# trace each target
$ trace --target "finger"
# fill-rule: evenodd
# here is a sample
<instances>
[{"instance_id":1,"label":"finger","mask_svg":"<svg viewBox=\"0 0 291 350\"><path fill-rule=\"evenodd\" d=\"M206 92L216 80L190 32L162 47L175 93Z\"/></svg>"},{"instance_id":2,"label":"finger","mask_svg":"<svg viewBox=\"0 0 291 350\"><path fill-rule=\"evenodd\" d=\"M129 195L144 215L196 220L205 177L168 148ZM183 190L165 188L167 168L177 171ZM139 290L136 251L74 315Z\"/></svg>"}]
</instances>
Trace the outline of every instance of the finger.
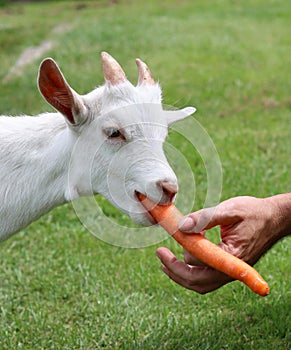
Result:
<instances>
[{"instance_id":1,"label":"finger","mask_svg":"<svg viewBox=\"0 0 291 350\"><path fill-rule=\"evenodd\" d=\"M189 265L179 260L178 261L176 257L168 248L162 247L161 247L157 249L156 253L158 257L161 261L164 266L175 274L181 276L183 279L183 276L186 270L189 272L190 268Z\"/></svg>"},{"instance_id":2,"label":"finger","mask_svg":"<svg viewBox=\"0 0 291 350\"><path fill-rule=\"evenodd\" d=\"M200 294L205 294L209 292L213 291L219 288L230 281L231 280L223 280L216 282L209 281L211 282L204 284L195 284L195 281L191 280L185 280L179 276L176 275L165 266L162 266L162 271L172 280L176 283L183 287L194 291L199 293Z\"/></svg>"},{"instance_id":3,"label":"finger","mask_svg":"<svg viewBox=\"0 0 291 350\"><path fill-rule=\"evenodd\" d=\"M179 229L184 232L189 233L199 233L205 230L210 229L216 226L221 225L228 225L239 219L234 213L231 206L226 201L219 204L218 206L209 208L202 209L198 211L191 213L183 218L181 220L178 225Z\"/></svg>"},{"instance_id":4,"label":"finger","mask_svg":"<svg viewBox=\"0 0 291 350\"><path fill-rule=\"evenodd\" d=\"M226 275L218 271L211 268L199 266L191 266L179 260L177 260L175 256L169 249L162 247L157 250L157 254L160 259L162 263L171 274L176 276L179 280L179 281L183 280L186 284L193 285L204 285L227 281L231 279Z\"/></svg>"},{"instance_id":5,"label":"finger","mask_svg":"<svg viewBox=\"0 0 291 350\"><path fill-rule=\"evenodd\" d=\"M175 264L177 260L176 256L167 248L163 247L161 247L157 249L156 254L163 264L167 266L171 264ZM206 266L202 262L193 256L186 250L184 248L184 258L186 265L191 264L189 265Z\"/></svg>"},{"instance_id":6,"label":"finger","mask_svg":"<svg viewBox=\"0 0 291 350\"><path fill-rule=\"evenodd\" d=\"M217 225L217 219L215 216L216 207L211 207L213 208L206 208L192 213L186 216L179 222L178 226L180 230L185 232L188 233L199 233L203 230L210 228Z\"/></svg>"},{"instance_id":7,"label":"finger","mask_svg":"<svg viewBox=\"0 0 291 350\"><path fill-rule=\"evenodd\" d=\"M168 249L164 247L161 247L157 249L156 253L158 257L164 265L168 266L168 265L176 263L177 259L175 255ZM204 264L199 260L190 254L188 251L184 249L184 258L186 265L207 266Z\"/></svg>"},{"instance_id":8,"label":"finger","mask_svg":"<svg viewBox=\"0 0 291 350\"><path fill-rule=\"evenodd\" d=\"M156 251L157 258L158 257L161 261L162 263L168 265L169 263L173 263L177 260L176 257L168 248L164 247L159 247Z\"/></svg>"}]
</instances>

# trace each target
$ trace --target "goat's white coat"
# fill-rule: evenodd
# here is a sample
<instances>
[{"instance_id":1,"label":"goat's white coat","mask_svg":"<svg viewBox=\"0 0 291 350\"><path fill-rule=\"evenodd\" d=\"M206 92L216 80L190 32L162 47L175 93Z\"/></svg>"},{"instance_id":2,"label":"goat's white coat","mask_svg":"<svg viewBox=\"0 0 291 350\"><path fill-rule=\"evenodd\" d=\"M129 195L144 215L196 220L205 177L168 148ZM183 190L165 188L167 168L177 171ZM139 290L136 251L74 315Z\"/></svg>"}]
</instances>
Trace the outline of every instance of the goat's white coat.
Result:
<instances>
[{"instance_id":1,"label":"goat's white coat","mask_svg":"<svg viewBox=\"0 0 291 350\"><path fill-rule=\"evenodd\" d=\"M142 207L135 197L135 191L143 192L157 202L166 202L158 183L164 181L177 184L177 180L165 157L162 146L167 134L168 125L193 113L195 109L190 107L180 111L162 111L161 89L158 84L152 86L140 85L135 87L127 81L113 87L107 83L84 96L74 95L80 107L79 113L73 114L77 124L71 124L64 115L58 112L41 114L35 117L27 116L12 117L0 115L0 240L4 240L53 208L81 196L99 193L109 199L114 205L130 215L137 222L146 225L149 221ZM121 129L126 140L108 139L103 131L107 128Z\"/></svg>"}]
</instances>

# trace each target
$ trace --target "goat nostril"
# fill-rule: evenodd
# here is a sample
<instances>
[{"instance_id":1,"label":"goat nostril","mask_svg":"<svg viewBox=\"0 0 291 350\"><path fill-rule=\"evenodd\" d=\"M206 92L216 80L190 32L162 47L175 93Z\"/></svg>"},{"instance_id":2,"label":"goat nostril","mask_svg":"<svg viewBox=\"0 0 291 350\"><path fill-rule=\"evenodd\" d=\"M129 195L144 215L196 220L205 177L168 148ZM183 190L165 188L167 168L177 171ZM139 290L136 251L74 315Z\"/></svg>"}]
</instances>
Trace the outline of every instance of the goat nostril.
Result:
<instances>
[{"instance_id":1,"label":"goat nostril","mask_svg":"<svg viewBox=\"0 0 291 350\"><path fill-rule=\"evenodd\" d=\"M158 184L161 186L164 195L165 195L170 199L168 200L173 201L174 198L178 191L178 185L174 183L172 183L165 181L163 181Z\"/></svg>"}]
</instances>

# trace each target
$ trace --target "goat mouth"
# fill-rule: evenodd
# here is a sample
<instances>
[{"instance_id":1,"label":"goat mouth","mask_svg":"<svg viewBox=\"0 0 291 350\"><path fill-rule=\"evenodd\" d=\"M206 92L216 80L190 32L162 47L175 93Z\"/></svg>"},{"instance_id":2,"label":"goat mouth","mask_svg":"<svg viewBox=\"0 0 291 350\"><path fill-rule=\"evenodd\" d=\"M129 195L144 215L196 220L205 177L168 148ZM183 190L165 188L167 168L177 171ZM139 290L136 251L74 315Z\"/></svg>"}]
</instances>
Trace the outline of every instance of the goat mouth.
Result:
<instances>
[{"instance_id":1,"label":"goat mouth","mask_svg":"<svg viewBox=\"0 0 291 350\"><path fill-rule=\"evenodd\" d=\"M137 191L135 191L135 196L138 201L138 203L139 201L145 210L145 214L146 218L150 221L152 225L156 225L157 223L157 222L153 216L152 216L148 210L143 204L143 200L141 196L141 193Z\"/></svg>"}]
</instances>

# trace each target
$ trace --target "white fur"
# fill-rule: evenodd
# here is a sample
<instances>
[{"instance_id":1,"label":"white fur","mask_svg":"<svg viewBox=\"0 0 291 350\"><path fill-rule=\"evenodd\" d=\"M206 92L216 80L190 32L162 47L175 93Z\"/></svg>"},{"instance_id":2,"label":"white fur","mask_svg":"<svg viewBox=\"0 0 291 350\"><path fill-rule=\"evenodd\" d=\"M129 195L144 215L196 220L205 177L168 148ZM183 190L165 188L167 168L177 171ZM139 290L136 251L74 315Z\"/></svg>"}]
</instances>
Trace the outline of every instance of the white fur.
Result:
<instances>
[{"instance_id":1,"label":"white fur","mask_svg":"<svg viewBox=\"0 0 291 350\"><path fill-rule=\"evenodd\" d=\"M145 225L150 223L135 196L135 191L143 192L158 202L167 201L158 184L161 180L176 184L177 180L165 157L162 146L167 134L167 125L196 111L190 108L179 111L162 111L161 90L158 84L151 86L142 85L135 87L127 81L114 86L107 83L84 96L75 95L80 111L73 116L78 122L72 125L62 113L48 113L35 116L22 116L16 117L0 116L0 240L4 240L55 207L82 196L100 193L111 201L114 205L130 215L136 221ZM109 139L103 131L108 128L121 129L126 140Z\"/></svg>"}]
</instances>

